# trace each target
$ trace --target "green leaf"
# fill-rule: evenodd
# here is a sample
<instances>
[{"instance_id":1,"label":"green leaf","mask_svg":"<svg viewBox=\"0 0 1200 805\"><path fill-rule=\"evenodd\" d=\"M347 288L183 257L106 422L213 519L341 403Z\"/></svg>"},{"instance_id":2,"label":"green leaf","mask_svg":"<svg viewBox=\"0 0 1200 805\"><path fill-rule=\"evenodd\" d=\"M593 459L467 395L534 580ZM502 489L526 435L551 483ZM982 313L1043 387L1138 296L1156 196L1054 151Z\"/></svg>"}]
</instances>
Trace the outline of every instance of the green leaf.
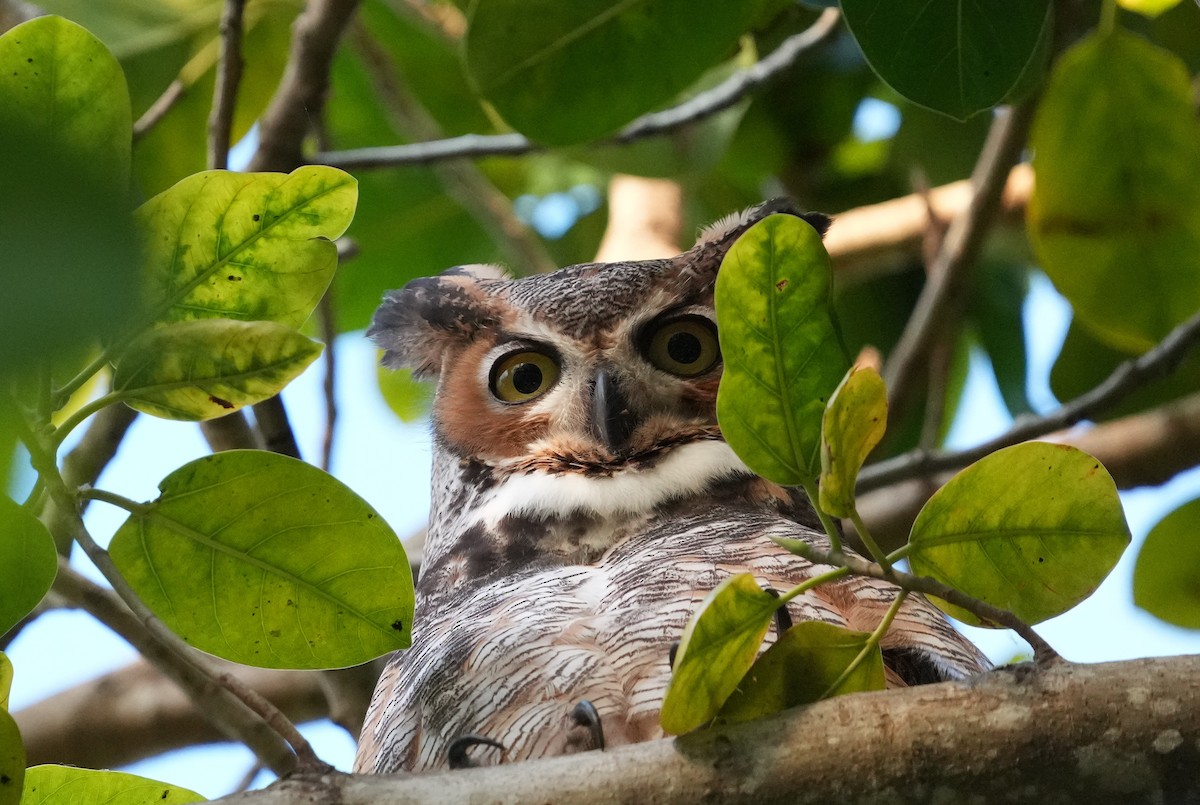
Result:
<instances>
[{"instance_id":1,"label":"green leaf","mask_svg":"<svg viewBox=\"0 0 1200 805\"><path fill-rule=\"evenodd\" d=\"M779 214L769 216L744 232L727 253L716 280L715 301L724 369L717 396L717 416L726 441L753 471L780 484L793 485L814 482L819 472L820 421L827 401L849 365L840 339L831 304L831 263L815 229L799 217Z\"/></svg>"},{"instance_id":2,"label":"green leaf","mask_svg":"<svg viewBox=\"0 0 1200 805\"><path fill-rule=\"evenodd\" d=\"M978 293L972 294L969 304L969 315L978 335L980 344L987 353L1002 397L1010 414L1014 417L1033 411L1027 399L1027 359L1023 315L1023 305L1027 289L1024 265L999 264L984 260L976 273Z\"/></svg>"},{"instance_id":3,"label":"green leaf","mask_svg":"<svg viewBox=\"0 0 1200 805\"><path fill-rule=\"evenodd\" d=\"M17 805L22 801L22 792L26 774L25 766L26 756L20 733L15 721L6 709L0 709L0 805ZM27 805L33 800L25 799Z\"/></svg>"},{"instance_id":4,"label":"green leaf","mask_svg":"<svg viewBox=\"0 0 1200 805\"><path fill-rule=\"evenodd\" d=\"M298 460L262 451L228 451L196 460L171 473L161 482L159 498L134 510L113 538L109 551L121 571L153 612L191 645L229 660L262 667L305 669L344 667L359 664L410 644L414 591L408 561L396 535L369 505L332 476Z\"/></svg>"},{"instance_id":5,"label":"green leaf","mask_svg":"<svg viewBox=\"0 0 1200 805\"><path fill-rule=\"evenodd\" d=\"M357 181L338 169L322 166L304 166L287 175L271 173L247 174L213 171L192 175L139 207L135 215L143 229L150 309L161 322L208 318L274 321L295 327L305 322L330 283L338 261L333 240L344 232L353 217L357 198Z\"/></svg>"},{"instance_id":6,"label":"green leaf","mask_svg":"<svg viewBox=\"0 0 1200 805\"><path fill-rule=\"evenodd\" d=\"M48 591L57 573L57 555L53 539L44 525L32 514L6 496L0 495L0 557L4 557L0 565L0 635L4 634L34 609Z\"/></svg>"},{"instance_id":7,"label":"green leaf","mask_svg":"<svg viewBox=\"0 0 1200 805\"><path fill-rule=\"evenodd\" d=\"M96 770L54 765L42 765L29 768L25 777L23 805L76 805L80 803L102 803L106 805L181 805L206 801L201 795L177 786L122 772Z\"/></svg>"},{"instance_id":8,"label":"green leaf","mask_svg":"<svg viewBox=\"0 0 1200 805\"><path fill-rule=\"evenodd\" d=\"M59 17L43 16L13 28L0 37L0 233L5 258L0 261L0 340L4 341L6 368L32 365L72 346L108 335L129 316L132 301L128 289L135 284L136 258L127 205L131 128L129 100L119 66L103 45L84 29Z\"/></svg>"},{"instance_id":9,"label":"green leaf","mask_svg":"<svg viewBox=\"0 0 1200 805\"><path fill-rule=\"evenodd\" d=\"M781 0L751 0L707 5L700 14L688 0L629 0L615 4L608 0L481 0L473 5L466 40L466 66L479 91L512 126L536 141L558 145L582 142L607 134L687 88L707 70L732 52L740 36L769 14L786 6Z\"/></svg>"},{"instance_id":10,"label":"green leaf","mask_svg":"<svg viewBox=\"0 0 1200 805\"><path fill-rule=\"evenodd\" d=\"M113 388L125 403L142 412L170 419L195 421L217 417L275 395L297 376L321 353L323 346L289 327L272 322L242 322L225 319L201 319L173 323L147 331L124 350L114 369Z\"/></svg>"},{"instance_id":11,"label":"green leaf","mask_svg":"<svg viewBox=\"0 0 1200 805\"><path fill-rule=\"evenodd\" d=\"M787 630L754 664L721 709L719 719L730 722L747 721L776 713L788 708L811 703L834 696L857 692L883 689L885 684L882 654L877 644L864 661L842 680L842 676L866 646L871 635L820 621L804 621Z\"/></svg>"},{"instance_id":12,"label":"green leaf","mask_svg":"<svg viewBox=\"0 0 1200 805\"><path fill-rule=\"evenodd\" d=\"M1107 34L1094 34L1066 52L1054 70L1031 133L1037 182L1027 210L1030 239L1046 273L1074 308L1077 320L1108 345L1130 352L1145 351L1196 310L1200 294L1200 129L1194 113L1188 72L1181 59L1119 29Z\"/></svg>"},{"instance_id":13,"label":"green leaf","mask_svg":"<svg viewBox=\"0 0 1200 805\"><path fill-rule=\"evenodd\" d=\"M661 710L661 725L668 734L686 733L713 720L726 700L752 665L780 600L764 591L749 572L729 577L711 591L687 625L677 650L673 673Z\"/></svg>"},{"instance_id":14,"label":"green leaf","mask_svg":"<svg viewBox=\"0 0 1200 805\"><path fill-rule=\"evenodd\" d=\"M855 507L855 485L858 473L867 457L883 437L887 423L887 391L883 380L875 369L868 367L852 367L832 395L822 418L821 465L819 505L826 513L839 517L850 517Z\"/></svg>"},{"instance_id":15,"label":"green leaf","mask_svg":"<svg viewBox=\"0 0 1200 805\"><path fill-rule=\"evenodd\" d=\"M1200 630L1200 498L1184 504L1167 515L1150 530L1139 552L1133 575L1133 595L1135 604L1160 619L1177 626Z\"/></svg>"},{"instance_id":16,"label":"green leaf","mask_svg":"<svg viewBox=\"0 0 1200 805\"><path fill-rule=\"evenodd\" d=\"M1131 538L1112 477L1096 459L1073 447L1041 442L1030 442L1001 449L963 470L931 497L919 514L912 530L908 556L913 573L932 577L971 596L1011 612L1032 625L1066 611L1091 594L1113 568ZM972 623L960 611L943 606L948 612Z\"/></svg>"},{"instance_id":17,"label":"green leaf","mask_svg":"<svg viewBox=\"0 0 1200 805\"><path fill-rule=\"evenodd\" d=\"M1179 4L1180 0L1117 0L1117 4L1123 8L1135 12L1144 16L1154 18Z\"/></svg>"},{"instance_id":18,"label":"green leaf","mask_svg":"<svg viewBox=\"0 0 1200 805\"><path fill-rule=\"evenodd\" d=\"M1051 4L1046 0L1015 0L1011 2L966 4L953 0L842 0L841 5L845 20L871 66L884 81L909 100L962 120L1001 102L1015 86L1038 51L1039 37L1049 22Z\"/></svg>"},{"instance_id":19,"label":"green leaf","mask_svg":"<svg viewBox=\"0 0 1200 805\"><path fill-rule=\"evenodd\" d=\"M9 699L13 677L13 667L11 662L4 652L0 651L0 710L8 710L9 706Z\"/></svg>"},{"instance_id":20,"label":"green leaf","mask_svg":"<svg viewBox=\"0 0 1200 805\"><path fill-rule=\"evenodd\" d=\"M413 423L426 418L430 413L434 392L434 384L413 379L411 369L392 370L377 364L377 376L379 387L385 402L403 423Z\"/></svg>"}]
</instances>

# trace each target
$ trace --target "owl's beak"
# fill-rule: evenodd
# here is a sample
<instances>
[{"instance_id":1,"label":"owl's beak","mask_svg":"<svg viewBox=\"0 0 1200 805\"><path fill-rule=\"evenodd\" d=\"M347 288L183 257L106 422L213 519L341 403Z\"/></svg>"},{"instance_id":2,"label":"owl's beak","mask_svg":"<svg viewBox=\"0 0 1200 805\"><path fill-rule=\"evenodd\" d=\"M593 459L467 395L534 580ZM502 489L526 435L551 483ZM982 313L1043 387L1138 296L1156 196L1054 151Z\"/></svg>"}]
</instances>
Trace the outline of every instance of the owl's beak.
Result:
<instances>
[{"instance_id":1,"label":"owl's beak","mask_svg":"<svg viewBox=\"0 0 1200 805\"><path fill-rule=\"evenodd\" d=\"M635 420L628 401L621 391L618 385L607 370L603 369L597 373L594 381L591 400L591 424L594 435L615 455L619 455L626 449L635 424Z\"/></svg>"}]
</instances>

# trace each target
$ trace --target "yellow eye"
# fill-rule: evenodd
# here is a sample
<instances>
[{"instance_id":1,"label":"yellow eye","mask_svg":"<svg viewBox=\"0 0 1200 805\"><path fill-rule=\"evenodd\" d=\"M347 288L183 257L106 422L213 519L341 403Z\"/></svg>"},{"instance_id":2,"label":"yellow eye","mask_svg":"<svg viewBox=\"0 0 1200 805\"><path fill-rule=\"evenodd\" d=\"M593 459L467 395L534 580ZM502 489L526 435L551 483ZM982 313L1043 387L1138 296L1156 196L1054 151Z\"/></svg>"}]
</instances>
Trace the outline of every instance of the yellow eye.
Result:
<instances>
[{"instance_id":1,"label":"yellow eye","mask_svg":"<svg viewBox=\"0 0 1200 805\"><path fill-rule=\"evenodd\" d=\"M715 365L720 358L719 344L715 327L708 319L698 316L686 316L664 322L652 330L646 343L645 353L650 362L659 369L679 376L690 377L702 374Z\"/></svg>"},{"instance_id":2,"label":"yellow eye","mask_svg":"<svg viewBox=\"0 0 1200 805\"><path fill-rule=\"evenodd\" d=\"M509 403L518 403L530 401L540 396L552 387L559 377L559 367L553 358L543 353L527 350L506 354L493 365L490 375L490 385L493 395L499 400Z\"/></svg>"}]
</instances>

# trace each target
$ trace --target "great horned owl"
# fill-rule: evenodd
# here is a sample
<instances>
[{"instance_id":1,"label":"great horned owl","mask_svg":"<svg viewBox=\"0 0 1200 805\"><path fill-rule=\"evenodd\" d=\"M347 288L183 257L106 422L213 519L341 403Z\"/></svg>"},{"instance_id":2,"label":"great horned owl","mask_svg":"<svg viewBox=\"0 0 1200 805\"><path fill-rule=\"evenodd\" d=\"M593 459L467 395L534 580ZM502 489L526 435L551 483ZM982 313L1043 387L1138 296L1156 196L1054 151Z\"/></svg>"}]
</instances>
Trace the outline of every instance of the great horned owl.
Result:
<instances>
[{"instance_id":1,"label":"great horned owl","mask_svg":"<svg viewBox=\"0 0 1200 805\"><path fill-rule=\"evenodd\" d=\"M387 294L369 333L385 350L385 364L439 379L433 408L434 458L432 514L418 586L412 649L394 656L378 683L362 733L355 769L360 772L389 773L518 760L660 738L659 712L671 671L672 645L706 594L729 575L750 571L763 586L784 590L823 570L775 546L770 535L828 544L804 495L755 476L724 442L714 412L722 366L713 311L714 281L723 256L740 233L770 212L800 213L778 200L730 217L706 230L692 249L673 259L573 266L548 274L509 280L491 266L459 267ZM967 676L987 668L987 660L925 600L914 594L903 606L882 643L890 686ZM791 618L821 620L865 631L875 629L898 591L880 580L849 578L811 590L788 606ZM823 233L829 219L815 213L802 216Z\"/></svg>"}]
</instances>

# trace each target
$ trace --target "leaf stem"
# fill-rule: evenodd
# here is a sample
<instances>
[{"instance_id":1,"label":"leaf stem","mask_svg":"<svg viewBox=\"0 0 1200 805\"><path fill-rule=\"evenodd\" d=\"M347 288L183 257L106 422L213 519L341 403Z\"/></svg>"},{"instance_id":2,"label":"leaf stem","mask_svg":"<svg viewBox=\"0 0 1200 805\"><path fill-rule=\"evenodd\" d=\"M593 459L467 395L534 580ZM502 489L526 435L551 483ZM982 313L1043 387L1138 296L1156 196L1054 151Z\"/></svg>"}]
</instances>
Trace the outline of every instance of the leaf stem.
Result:
<instances>
[{"instance_id":1,"label":"leaf stem","mask_svg":"<svg viewBox=\"0 0 1200 805\"><path fill-rule=\"evenodd\" d=\"M1111 34L1115 30L1117 14L1117 4L1116 0L1102 0L1099 22L1098 23L1098 31L1105 35Z\"/></svg>"},{"instance_id":2,"label":"leaf stem","mask_svg":"<svg viewBox=\"0 0 1200 805\"><path fill-rule=\"evenodd\" d=\"M856 507L852 505L849 516L857 531L860 538L872 557L883 569L888 574L892 574L892 560L881 548L862 519Z\"/></svg>"},{"instance_id":3,"label":"leaf stem","mask_svg":"<svg viewBox=\"0 0 1200 805\"><path fill-rule=\"evenodd\" d=\"M907 590L902 589L893 602L879 625L869 636L864 646L852 661L818 699L821 700L829 698L836 692L867 658L870 653L881 643L882 639L887 632L908 594Z\"/></svg>"},{"instance_id":4,"label":"leaf stem","mask_svg":"<svg viewBox=\"0 0 1200 805\"><path fill-rule=\"evenodd\" d=\"M826 583L833 581L850 574L849 568L838 567L810 579L795 586L790 590L778 596L776 610L809 590Z\"/></svg>"},{"instance_id":5,"label":"leaf stem","mask_svg":"<svg viewBox=\"0 0 1200 805\"><path fill-rule=\"evenodd\" d=\"M819 499L817 486L809 479L801 484L808 498L811 505L818 517L830 541L831 549L838 552L842 550L841 536L838 525L832 517L821 509L818 503Z\"/></svg>"},{"instance_id":6,"label":"leaf stem","mask_svg":"<svg viewBox=\"0 0 1200 805\"><path fill-rule=\"evenodd\" d=\"M101 501L120 508L132 514L140 514L146 511L150 504L140 503L106 490L86 486L79 489L79 496L84 499Z\"/></svg>"},{"instance_id":7,"label":"leaf stem","mask_svg":"<svg viewBox=\"0 0 1200 805\"><path fill-rule=\"evenodd\" d=\"M79 425L94 414L111 405L118 403L124 398L120 392L109 392L83 406L66 420L63 424L55 429L52 436L51 444L55 452L69 434Z\"/></svg>"}]
</instances>

